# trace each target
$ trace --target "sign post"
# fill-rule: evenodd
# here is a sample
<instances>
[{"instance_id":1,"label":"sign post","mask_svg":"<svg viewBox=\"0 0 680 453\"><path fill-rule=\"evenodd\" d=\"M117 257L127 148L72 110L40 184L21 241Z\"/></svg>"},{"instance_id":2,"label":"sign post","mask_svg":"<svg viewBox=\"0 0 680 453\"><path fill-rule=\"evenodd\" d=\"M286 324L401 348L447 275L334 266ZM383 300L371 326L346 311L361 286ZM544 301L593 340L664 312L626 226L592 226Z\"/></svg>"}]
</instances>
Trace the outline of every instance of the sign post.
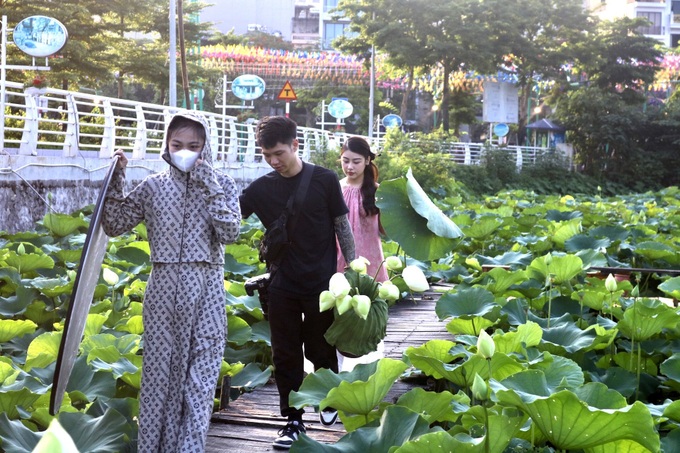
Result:
<instances>
[{"instance_id":1,"label":"sign post","mask_svg":"<svg viewBox=\"0 0 680 453\"><path fill-rule=\"evenodd\" d=\"M296 101L297 97L294 91L292 86L289 81L286 81L283 87L279 93L277 99L286 101L285 116L288 118L290 114L290 101Z\"/></svg>"},{"instance_id":2,"label":"sign post","mask_svg":"<svg viewBox=\"0 0 680 453\"><path fill-rule=\"evenodd\" d=\"M7 16L3 14L1 23L0 76L0 109L2 120L0 127L0 153L4 148L4 132L5 124L4 119L6 88L6 70L27 70L46 71L50 70L48 63L48 57L60 51L67 42L68 33L63 24L55 19L47 16L30 16L19 22L13 31L13 42L21 51L32 57L32 65L7 65L7 41L8 37L7 28ZM35 57L45 57L45 66L36 66Z\"/></svg>"}]
</instances>

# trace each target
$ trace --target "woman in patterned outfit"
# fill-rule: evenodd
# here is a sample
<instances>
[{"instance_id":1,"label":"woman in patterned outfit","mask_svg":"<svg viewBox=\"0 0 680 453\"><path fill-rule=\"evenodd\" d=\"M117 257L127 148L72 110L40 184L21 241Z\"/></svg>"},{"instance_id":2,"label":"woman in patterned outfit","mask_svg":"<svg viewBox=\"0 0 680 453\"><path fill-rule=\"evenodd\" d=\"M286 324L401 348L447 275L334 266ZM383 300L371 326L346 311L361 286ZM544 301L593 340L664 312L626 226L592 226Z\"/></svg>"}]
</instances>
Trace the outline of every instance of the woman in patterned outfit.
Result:
<instances>
[{"instance_id":1,"label":"woman in patterned outfit","mask_svg":"<svg viewBox=\"0 0 680 453\"><path fill-rule=\"evenodd\" d=\"M114 153L120 158L106 197L102 225L108 236L116 236L128 231L141 222L146 222L153 269L146 290L143 307L144 330L142 384L140 394L138 451L142 453L203 452L208 431L214 396L226 340L226 319L224 285L224 244L234 242L238 237L241 218L236 185L230 177L218 173L213 169L208 127L204 117L191 112L174 115L167 128L161 157L171 166L166 171L147 177L126 196L124 192L126 157L121 149Z\"/></svg>"}]
</instances>

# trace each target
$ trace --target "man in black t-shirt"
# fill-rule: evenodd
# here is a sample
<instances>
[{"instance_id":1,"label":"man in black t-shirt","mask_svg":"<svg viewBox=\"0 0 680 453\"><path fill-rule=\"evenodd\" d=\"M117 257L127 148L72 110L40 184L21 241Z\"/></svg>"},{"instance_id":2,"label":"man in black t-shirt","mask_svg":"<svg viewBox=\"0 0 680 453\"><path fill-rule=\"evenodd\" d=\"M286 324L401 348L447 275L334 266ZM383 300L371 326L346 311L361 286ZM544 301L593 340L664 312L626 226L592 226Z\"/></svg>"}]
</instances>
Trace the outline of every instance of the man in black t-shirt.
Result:
<instances>
[{"instance_id":1,"label":"man in black t-shirt","mask_svg":"<svg viewBox=\"0 0 680 453\"><path fill-rule=\"evenodd\" d=\"M316 369L324 368L338 372L336 349L325 341L324 334L334 320L333 311L319 312L319 294L328 287L329 279L336 271L336 235L346 263L355 259L354 241L347 216L348 210L344 201L337 176L333 171L314 165L312 177L305 197L301 204L295 229L288 232L291 243L272 278L269 288L269 318L275 378L280 398L281 415L288 418L288 422L273 443L273 447L287 449L305 429L302 420L303 411L289 406L289 392L298 390L304 378L304 356L308 358ZM269 228L285 209L288 200L298 187L305 165L298 155L297 124L283 115L262 118L257 124L257 140L265 160L274 170L251 183L242 193L240 202L243 219L255 213L265 227ZM320 420L327 425L334 423L338 413L321 413Z\"/></svg>"}]
</instances>

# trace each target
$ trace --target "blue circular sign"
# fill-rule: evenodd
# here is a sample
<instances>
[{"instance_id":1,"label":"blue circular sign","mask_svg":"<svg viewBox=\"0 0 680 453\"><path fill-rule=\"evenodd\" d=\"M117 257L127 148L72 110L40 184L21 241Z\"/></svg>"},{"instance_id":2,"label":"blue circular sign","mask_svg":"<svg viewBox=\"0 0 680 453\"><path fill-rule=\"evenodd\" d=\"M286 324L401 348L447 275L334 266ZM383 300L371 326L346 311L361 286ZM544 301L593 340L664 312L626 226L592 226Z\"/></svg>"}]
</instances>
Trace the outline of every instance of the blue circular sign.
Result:
<instances>
[{"instance_id":1,"label":"blue circular sign","mask_svg":"<svg viewBox=\"0 0 680 453\"><path fill-rule=\"evenodd\" d=\"M383 126L387 128L392 127L400 127L403 123L402 119L399 115L393 114L388 114L383 118L382 122Z\"/></svg>"},{"instance_id":2,"label":"blue circular sign","mask_svg":"<svg viewBox=\"0 0 680 453\"><path fill-rule=\"evenodd\" d=\"M66 43L68 36L67 30L63 24L57 20L50 17L37 15L28 17L19 22L15 28L13 34L13 40L19 49L30 56L35 57L48 57L60 51Z\"/></svg>"},{"instance_id":3,"label":"blue circular sign","mask_svg":"<svg viewBox=\"0 0 680 453\"><path fill-rule=\"evenodd\" d=\"M328 106L328 113L335 118L339 119L343 119L348 117L352 114L353 110L352 104L345 99L334 99Z\"/></svg>"},{"instance_id":4,"label":"blue circular sign","mask_svg":"<svg viewBox=\"0 0 680 453\"><path fill-rule=\"evenodd\" d=\"M495 135L499 137L503 137L507 135L508 134L510 129L508 125L504 123L499 123L494 126L493 131Z\"/></svg>"},{"instance_id":5,"label":"blue circular sign","mask_svg":"<svg viewBox=\"0 0 680 453\"><path fill-rule=\"evenodd\" d=\"M258 76L246 74L247 75L242 75L233 80L231 84L231 88L234 95L240 99L248 101L256 99L263 95L265 91L265 83L263 79Z\"/></svg>"}]
</instances>

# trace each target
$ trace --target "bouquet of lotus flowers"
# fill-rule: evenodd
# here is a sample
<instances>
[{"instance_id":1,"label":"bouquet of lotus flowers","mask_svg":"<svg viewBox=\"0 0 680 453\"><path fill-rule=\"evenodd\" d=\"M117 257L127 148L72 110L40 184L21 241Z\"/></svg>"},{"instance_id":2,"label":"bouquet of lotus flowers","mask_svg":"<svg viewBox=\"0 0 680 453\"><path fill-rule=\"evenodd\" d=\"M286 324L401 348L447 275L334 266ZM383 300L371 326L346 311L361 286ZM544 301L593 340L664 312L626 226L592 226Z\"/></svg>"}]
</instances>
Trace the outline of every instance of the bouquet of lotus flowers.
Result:
<instances>
[{"instance_id":1,"label":"bouquet of lotus flowers","mask_svg":"<svg viewBox=\"0 0 680 453\"><path fill-rule=\"evenodd\" d=\"M374 351L385 336L388 317L388 307L402 297L399 288L390 280L380 283L366 273L368 261L364 257L360 257L350 263L349 268L343 273L336 273L331 277L328 290L322 292L319 299L320 311L334 309L335 319L325 335L327 342L337 348L340 353L348 357L359 357ZM423 292L429 288L426 278L420 269L414 266L403 267L401 259L395 256L389 256L384 263L391 272L400 271L405 282L411 291Z\"/></svg>"}]
</instances>

